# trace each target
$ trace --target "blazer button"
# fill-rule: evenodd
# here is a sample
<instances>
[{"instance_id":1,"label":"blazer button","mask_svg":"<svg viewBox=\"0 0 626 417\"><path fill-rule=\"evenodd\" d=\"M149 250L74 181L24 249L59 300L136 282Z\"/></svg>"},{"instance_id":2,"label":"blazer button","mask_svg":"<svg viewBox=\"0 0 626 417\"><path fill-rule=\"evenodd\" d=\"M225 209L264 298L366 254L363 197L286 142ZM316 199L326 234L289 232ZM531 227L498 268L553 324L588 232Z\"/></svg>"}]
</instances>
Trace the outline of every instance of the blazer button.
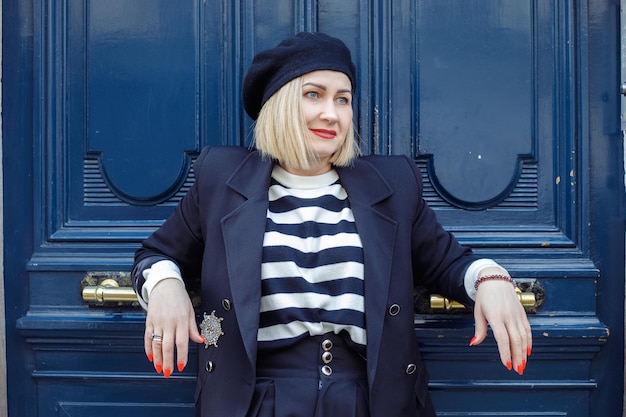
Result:
<instances>
[{"instance_id":1,"label":"blazer button","mask_svg":"<svg viewBox=\"0 0 626 417\"><path fill-rule=\"evenodd\" d=\"M229 311L231 310L231 301L228 299L223 299L222 301L222 305L224 309L224 310Z\"/></svg>"},{"instance_id":2,"label":"blazer button","mask_svg":"<svg viewBox=\"0 0 626 417\"><path fill-rule=\"evenodd\" d=\"M394 304L390 306L388 311L390 316L395 316L399 314L400 310L400 306L398 304Z\"/></svg>"},{"instance_id":3,"label":"blazer button","mask_svg":"<svg viewBox=\"0 0 626 417\"><path fill-rule=\"evenodd\" d=\"M411 363L412 364L407 365L406 370L405 369L406 374L410 375L414 373L415 372L417 368L415 364Z\"/></svg>"},{"instance_id":4,"label":"blazer button","mask_svg":"<svg viewBox=\"0 0 626 417\"><path fill-rule=\"evenodd\" d=\"M212 361L210 360L206 362L205 368L206 372L210 373L213 372L214 369L214 365Z\"/></svg>"}]
</instances>

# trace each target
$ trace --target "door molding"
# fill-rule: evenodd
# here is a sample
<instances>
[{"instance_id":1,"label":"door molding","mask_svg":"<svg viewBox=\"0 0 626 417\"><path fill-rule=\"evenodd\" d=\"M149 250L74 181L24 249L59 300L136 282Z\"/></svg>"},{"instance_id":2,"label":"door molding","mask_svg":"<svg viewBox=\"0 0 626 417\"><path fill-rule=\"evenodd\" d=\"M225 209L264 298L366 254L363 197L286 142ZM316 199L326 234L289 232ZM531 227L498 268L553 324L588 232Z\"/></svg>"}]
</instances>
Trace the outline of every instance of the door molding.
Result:
<instances>
[{"instance_id":1,"label":"door molding","mask_svg":"<svg viewBox=\"0 0 626 417\"><path fill-rule=\"evenodd\" d=\"M626 11L626 0L620 0L620 20L621 42L621 77L620 81L623 86L626 81ZM626 95L621 96L621 124L623 140L626 145ZM626 391L624 394L623 413L626 417ZM624 146L624 171L626 173L626 146ZM626 344L625 342L624 361L626 365ZM626 370L624 373L624 380L626 385ZM625 310L625 322L626 320L626 307ZM624 184L626 185L626 174ZM625 242L626 240L626 233L625 235ZM626 259L626 252L625 254L625 261Z\"/></svg>"},{"instance_id":2,"label":"door molding","mask_svg":"<svg viewBox=\"0 0 626 417\"><path fill-rule=\"evenodd\" d=\"M622 87L626 82L626 5L626 0L620 0L620 21L621 43L621 79ZM623 141L626 145L626 94L623 93L621 100L621 125ZM624 156L623 160L625 176L624 181L626 187L626 146L624 146L623 152ZM623 411L623 415L626 416L626 391L624 394ZM624 362L626 366L626 343L625 343L624 354ZM626 369L624 375L624 380L626 385ZM625 322L626 320L626 303L625 305ZM626 261L626 252L624 258ZM626 240L626 233L625 235L625 242ZM626 285L626 279L625 281L625 287ZM625 342L626 342L626 335L625 337Z\"/></svg>"},{"instance_id":3,"label":"door molding","mask_svg":"<svg viewBox=\"0 0 626 417\"><path fill-rule=\"evenodd\" d=\"M0 266L3 266L0 270L0 415L8 415L7 404L6 369L6 342L5 319L4 286L4 260L3 256L4 250L4 239L3 222L0 222L0 254ZM0 172L3 172L2 161L2 81L0 78ZM4 218L3 213L3 184L0 180L0 218ZM0 31L0 74L2 69L2 34ZM2 22L2 0L0 0L0 22Z\"/></svg>"}]
</instances>

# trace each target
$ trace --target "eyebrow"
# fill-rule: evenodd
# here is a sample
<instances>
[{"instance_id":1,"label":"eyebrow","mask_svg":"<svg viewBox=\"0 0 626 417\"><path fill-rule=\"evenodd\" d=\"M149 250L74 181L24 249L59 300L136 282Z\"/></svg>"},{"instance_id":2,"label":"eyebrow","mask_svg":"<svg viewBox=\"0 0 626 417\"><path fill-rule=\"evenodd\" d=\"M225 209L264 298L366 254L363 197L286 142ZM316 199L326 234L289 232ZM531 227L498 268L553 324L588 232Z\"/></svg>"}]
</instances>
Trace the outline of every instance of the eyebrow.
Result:
<instances>
[{"instance_id":1,"label":"eyebrow","mask_svg":"<svg viewBox=\"0 0 626 417\"><path fill-rule=\"evenodd\" d=\"M323 85L312 82L307 82L303 84L303 88L305 86L312 86L316 87L325 91L327 90L327 87ZM337 91L339 92L337 93L347 93L352 94L352 90L350 89L342 89Z\"/></svg>"}]
</instances>

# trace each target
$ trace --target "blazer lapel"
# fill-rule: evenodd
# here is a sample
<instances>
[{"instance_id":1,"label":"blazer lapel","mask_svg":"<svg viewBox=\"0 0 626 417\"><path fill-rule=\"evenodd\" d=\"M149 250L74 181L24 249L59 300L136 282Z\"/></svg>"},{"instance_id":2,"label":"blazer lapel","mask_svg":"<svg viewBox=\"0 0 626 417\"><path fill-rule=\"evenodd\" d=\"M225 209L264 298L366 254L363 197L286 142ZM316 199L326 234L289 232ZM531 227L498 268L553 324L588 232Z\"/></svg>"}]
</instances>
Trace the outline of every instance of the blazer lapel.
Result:
<instances>
[{"instance_id":1,"label":"blazer lapel","mask_svg":"<svg viewBox=\"0 0 626 417\"><path fill-rule=\"evenodd\" d=\"M364 159L357 159L352 167L338 169L341 182L347 192L357 227L364 249L365 304L367 335L367 352L370 384L374 379L377 366L377 358L381 340L383 323L387 308L387 297L390 281L395 239L397 231L397 222L376 209L376 204L387 198L393 193L392 189L376 168Z\"/></svg>"},{"instance_id":2,"label":"blazer lapel","mask_svg":"<svg viewBox=\"0 0 626 417\"><path fill-rule=\"evenodd\" d=\"M256 358L257 337L259 321L261 290L261 266L263 237L266 227L266 219L268 204L267 192L269 187L271 171L273 165L271 161L261 159L257 152L252 152L239 166L227 182L227 185L242 196L242 203L221 219L232 296L239 327L250 362L254 366Z\"/></svg>"}]
</instances>

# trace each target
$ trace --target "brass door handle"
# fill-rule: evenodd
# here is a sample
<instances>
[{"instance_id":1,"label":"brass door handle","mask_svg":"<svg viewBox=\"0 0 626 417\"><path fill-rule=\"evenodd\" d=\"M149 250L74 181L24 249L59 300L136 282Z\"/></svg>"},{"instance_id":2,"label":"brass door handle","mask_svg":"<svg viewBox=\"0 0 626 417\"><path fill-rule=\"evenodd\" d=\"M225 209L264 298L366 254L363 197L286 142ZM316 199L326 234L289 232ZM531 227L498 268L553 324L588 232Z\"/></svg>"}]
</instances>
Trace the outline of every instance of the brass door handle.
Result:
<instances>
[{"instance_id":1,"label":"brass door handle","mask_svg":"<svg viewBox=\"0 0 626 417\"><path fill-rule=\"evenodd\" d=\"M81 295L84 302L90 306L133 305L138 305L137 297L132 285L129 274L125 272L91 272L84 277L81 283Z\"/></svg>"},{"instance_id":2,"label":"brass door handle","mask_svg":"<svg viewBox=\"0 0 626 417\"><path fill-rule=\"evenodd\" d=\"M85 275L81 282L80 287L81 296L84 303L90 306L97 307L133 307L140 308L137 296L132 285L131 273L127 272L90 272ZM200 293L199 289L193 285L194 281L186 288L192 304L195 308L200 306Z\"/></svg>"},{"instance_id":3,"label":"brass door handle","mask_svg":"<svg viewBox=\"0 0 626 417\"><path fill-rule=\"evenodd\" d=\"M430 308L434 310L447 310L445 311L466 309L466 306L456 301L448 299L440 295L434 294L430 296ZM531 291L522 291L518 285L515 290L522 305L527 311L535 312L540 303L538 301L536 294Z\"/></svg>"},{"instance_id":4,"label":"brass door handle","mask_svg":"<svg viewBox=\"0 0 626 417\"><path fill-rule=\"evenodd\" d=\"M124 302L137 302L137 297L133 287L119 287L119 284L114 279L108 279L103 281L100 285L94 286L85 286L82 290L82 296L84 302L91 303Z\"/></svg>"}]
</instances>

